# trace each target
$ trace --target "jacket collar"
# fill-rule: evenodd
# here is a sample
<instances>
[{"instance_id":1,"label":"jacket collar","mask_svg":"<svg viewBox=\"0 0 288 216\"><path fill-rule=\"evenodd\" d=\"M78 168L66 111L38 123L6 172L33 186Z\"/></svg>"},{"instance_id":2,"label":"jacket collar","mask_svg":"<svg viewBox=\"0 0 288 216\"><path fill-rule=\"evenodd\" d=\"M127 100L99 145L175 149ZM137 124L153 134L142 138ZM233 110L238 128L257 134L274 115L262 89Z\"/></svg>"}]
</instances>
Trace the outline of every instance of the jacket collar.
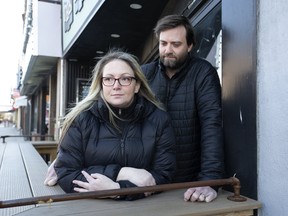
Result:
<instances>
[{"instance_id":1,"label":"jacket collar","mask_svg":"<svg viewBox=\"0 0 288 216\"><path fill-rule=\"evenodd\" d=\"M139 120L140 118L144 118L147 114L152 112L154 105L151 105L153 104L147 102L143 97L139 96L138 95L135 99L135 100L131 106L125 109L123 109L122 108L120 117L126 120L133 121ZM99 118L100 121L109 121L109 112L108 108L102 98L101 98L97 100L91 108L90 110L95 116ZM112 110L116 112L115 113L119 115L119 108L112 107Z\"/></svg>"}]
</instances>

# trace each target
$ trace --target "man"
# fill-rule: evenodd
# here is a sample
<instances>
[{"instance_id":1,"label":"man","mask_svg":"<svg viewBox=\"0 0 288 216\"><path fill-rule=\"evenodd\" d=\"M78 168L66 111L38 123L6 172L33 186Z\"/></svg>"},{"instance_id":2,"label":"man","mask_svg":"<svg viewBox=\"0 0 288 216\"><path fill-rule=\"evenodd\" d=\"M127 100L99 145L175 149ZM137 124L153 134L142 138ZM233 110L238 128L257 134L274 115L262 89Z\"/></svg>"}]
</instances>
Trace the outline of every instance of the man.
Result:
<instances>
[{"instance_id":1,"label":"man","mask_svg":"<svg viewBox=\"0 0 288 216\"><path fill-rule=\"evenodd\" d=\"M210 63L202 59L191 57L189 54L195 44L195 39L193 29L189 21L186 17L178 15L170 15L159 20L154 30L156 36L159 40L159 60L142 66L144 72L152 89L156 95L165 106L172 119L172 125L176 133L177 139L177 173L174 182L185 182L189 181L218 179L224 176L222 120L221 95L221 88L219 78L217 72ZM184 195L185 201L204 201L209 202L217 197L216 191L210 187L189 188Z\"/></svg>"},{"instance_id":2,"label":"man","mask_svg":"<svg viewBox=\"0 0 288 216\"><path fill-rule=\"evenodd\" d=\"M205 60L192 57L189 54L195 44L195 39L193 29L189 21L186 17L178 15L170 15L159 20L154 30L157 38L159 39L159 60L142 66L144 72L153 91L166 107L167 112L170 114L177 139L176 147L177 149L177 171L174 182L185 182L189 181L219 179L224 176L222 120L221 95L221 88L219 78L217 73L213 66ZM217 197L217 191L210 187L199 187L195 188L190 188L184 193L184 201L201 201L210 202ZM57 177L51 166L48 171L48 176L44 183L51 186L57 182ZM140 176L137 170L133 170L133 176Z\"/></svg>"}]
</instances>

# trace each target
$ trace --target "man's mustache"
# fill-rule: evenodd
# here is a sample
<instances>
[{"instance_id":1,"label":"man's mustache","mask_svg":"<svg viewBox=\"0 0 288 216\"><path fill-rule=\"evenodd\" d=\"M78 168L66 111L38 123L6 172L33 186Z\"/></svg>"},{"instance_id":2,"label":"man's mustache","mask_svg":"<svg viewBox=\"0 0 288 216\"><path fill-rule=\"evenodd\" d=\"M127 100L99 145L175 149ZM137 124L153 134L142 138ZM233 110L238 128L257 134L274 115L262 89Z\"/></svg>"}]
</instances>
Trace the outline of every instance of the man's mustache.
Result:
<instances>
[{"instance_id":1,"label":"man's mustache","mask_svg":"<svg viewBox=\"0 0 288 216\"><path fill-rule=\"evenodd\" d=\"M170 57L168 58L174 57L175 58L177 57L173 54L167 54L163 56L166 57Z\"/></svg>"}]
</instances>

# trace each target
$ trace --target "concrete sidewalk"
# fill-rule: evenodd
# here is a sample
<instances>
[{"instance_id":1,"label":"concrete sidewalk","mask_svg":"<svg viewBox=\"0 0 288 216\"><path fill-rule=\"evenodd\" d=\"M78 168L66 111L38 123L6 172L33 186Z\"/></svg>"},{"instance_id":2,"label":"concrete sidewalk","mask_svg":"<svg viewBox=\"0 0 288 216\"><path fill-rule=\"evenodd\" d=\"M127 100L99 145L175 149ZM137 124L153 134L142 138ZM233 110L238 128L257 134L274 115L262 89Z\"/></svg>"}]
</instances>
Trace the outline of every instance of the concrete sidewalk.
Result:
<instances>
[{"instance_id":1,"label":"concrete sidewalk","mask_svg":"<svg viewBox=\"0 0 288 216\"><path fill-rule=\"evenodd\" d=\"M0 126L0 136L9 135L21 135L20 131L15 127L11 126L12 127L4 127L2 123ZM10 137L5 139L6 142L24 141L24 137ZM1 142L0 145L2 142L2 138L0 141Z\"/></svg>"},{"instance_id":2,"label":"concrete sidewalk","mask_svg":"<svg viewBox=\"0 0 288 216\"><path fill-rule=\"evenodd\" d=\"M0 126L0 136L7 135L20 135L20 132L17 128L13 127L5 127L1 126L3 127Z\"/></svg>"}]
</instances>

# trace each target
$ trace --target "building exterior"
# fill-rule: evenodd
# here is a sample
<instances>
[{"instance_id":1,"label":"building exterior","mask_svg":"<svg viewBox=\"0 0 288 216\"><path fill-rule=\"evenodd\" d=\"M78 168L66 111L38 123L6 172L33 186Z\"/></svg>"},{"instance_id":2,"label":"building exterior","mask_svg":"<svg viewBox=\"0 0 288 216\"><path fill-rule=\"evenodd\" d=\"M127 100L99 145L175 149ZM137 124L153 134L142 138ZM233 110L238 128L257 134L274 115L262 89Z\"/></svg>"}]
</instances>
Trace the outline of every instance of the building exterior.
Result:
<instances>
[{"instance_id":1,"label":"building exterior","mask_svg":"<svg viewBox=\"0 0 288 216\"><path fill-rule=\"evenodd\" d=\"M20 115L19 119L22 120L19 126L23 129L23 133L27 135L34 134L44 134L46 130L46 125L49 125L50 132L54 133L54 124L56 117L56 76L58 68L58 63L62 56L61 39L61 5L59 1L41 1L27 0L25 3L25 11L23 23L24 40L23 43L22 55L20 59L18 88L21 92L21 96L27 96L28 101L22 109L18 110L17 115Z\"/></svg>"},{"instance_id":2,"label":"building exterior","mask_svg":"<svg viewBox=\"0 0 288 216\"><path fill-rule=\"evenodd\" d=\"M185 15L190 19L196 31L197 43L194 54L207 59L217 68L222 85L223 110L225 139L226 167L228 177L236 174L242 183L241 193L262 202L264 207L257 214L268 216L285 214L287 200L285 190L288 148L287 117L284 110L288 103L285 97L288 91L285 85L288 79L283 63L286 59L288 42L285 38L288 5L285 0L275 1L245 0L241 1L225 0L163 0L159 1L121 0L100 0L96 1L84 0L42 0L26 0L25 8L23 54L19 68L22 78L19 78L18 88L27 101L26 106L20 106L17 111L20 120L17 126L26 134L53 134L55 138L59 138L61 119L69 109L83 97L88 87L92 69L97 59L111 47L123 47L137 56L142 64L157 59L157 42L153 35L152 29L160 17L173 13Z\"/></svg>"}]
</instances>

